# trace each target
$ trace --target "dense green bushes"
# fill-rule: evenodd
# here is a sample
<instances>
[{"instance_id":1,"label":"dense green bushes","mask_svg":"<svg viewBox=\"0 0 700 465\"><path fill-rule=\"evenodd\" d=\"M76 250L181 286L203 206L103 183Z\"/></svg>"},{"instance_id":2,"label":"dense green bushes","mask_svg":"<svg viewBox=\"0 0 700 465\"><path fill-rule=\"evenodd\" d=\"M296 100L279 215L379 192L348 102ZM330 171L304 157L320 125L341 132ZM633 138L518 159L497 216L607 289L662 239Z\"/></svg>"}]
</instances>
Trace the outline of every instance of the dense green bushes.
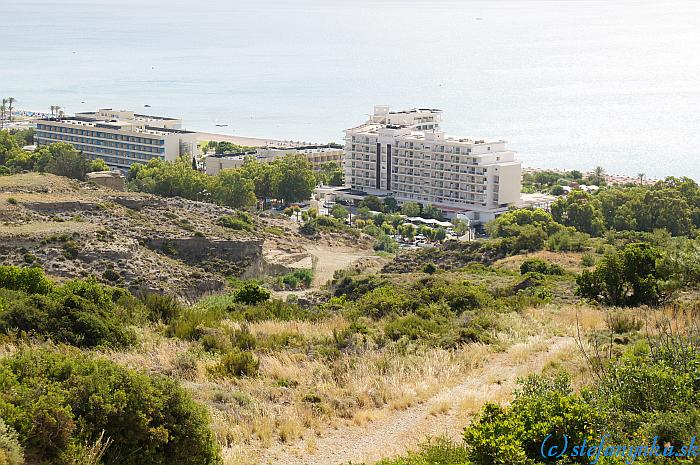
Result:
<instances>
[{"instance_id":1,"label":"dense green bushes","mask_svg":"<svg viewBox=\"0 0 700 465\"><path fill-rule=\"evenodd\" d=\"M469 457L466 448L461 445L455 444L445 438L437 438L421 444L418 451L410 453L407 456L393 459L386 459L379 462L375 465L469 465Z\"/></svg>"},{"instance_id":2,"label":"dense green bushes","mask_svg":"<svg viewBox=\"0 0 700 465\"><path fill-rule=\"evenodd\" d=\"M0 418L0 465L21 465L25 463L24 458L24 451L21 445L20 445L18 436L16 432L8 427L2 418Z\"/></svg>"},{"instance_id":3,"label":"dense green bushes","mask_svg":"<svg viewBox=\"0 0 700 465\"><path fill-rule=\"evenodd\" d=\"M218 224L230 229L242 231L253 231L255 225L252 215L244 211L238 211L233 215L229 215L223 216L218 220Z\"/></svg>"},{"instance_id":4,"label":"dense green bushes","mask_svg":"<svg viewBox=\"0 0 700 465\"><path fill-rule=\"evenodd\" d=\"M311 286L313 278L313 271L310 269L297 269L282 276L277 277L274 284L277 289L286 290L292 290L309 288Z\"/></svg>"},{"instance_id":5,"label":"dense green bushes","mask_svg":"<svg viewBox=\"0 0 700 465\"><path fill-rule=\"evenodd\" d=\"M650 232L656 229L665 229L675 236L692 234L693 228L700 227L700 188L695 181L688 178L678 178L670 177L651 186L616 187L602 190L594 195L579 191L575 191L565 197L558 199L551 207L553 217L558 222L595 236L600 235L606 230L646 231Z\"/></svg>"},{"instance_id":6,"label":"dense green bushes","mask_svg":"<svg viewBox=\"0 0 700 465\"><path fill-rule=\"evenodd\" d=\"M257 304L269 300L271 294L268 290L252 282L246 282L232 294L235 302L251 305Z\"/></svg>"},{"instance_id":7,"label":"dense green bushes","mask_svg":"<svg viewBox=\"0 0 700 465\"><path fill-rule=\"evenodd\" d=\"M464 438L467 445L469 458L475 465L489 465L498 464L509 465L533 463L529 461L541 459L540 450L543 440L550 434L554 435L550 440L552 444L563 444L563 434L566 434L571 444L581 444L584 439L592 440L599 422L598 414L583 398L572 393L567 379L563 378L549 379L531 376L520 382L520 387L515 393L515 398L510 407L505 408L489 403L484 407L478 420L465 429Z\"/></svg>"},{"instance_id":8,"label":"dense green bushes","mask_svg":"<svg viewBox=\"0 0 700 465\"><path fill-rule=\"evenodd\" d=\"M644 305L657 305L665 298L660 281L661 277L656 265L661 255L659 251L648 244L640 243L633 243L614 253L606 255L598 264L594 271L585 270L577 279L578 287L577 294L610 305L631 306Z\"/></svg>"},{"instance_id":9,"label":"dense green bushes","mask_svg":"<svg viewBox=\"0 0 700 465\"><path fill-rule=\"evenodd\" d=\"M63 142L43 146L32 152L26 151L22 149L28 139L34 136L24 131L19 131L11 134L7 131L0 131L0 172L7 174L28 171L46 172L79 180L84 180L86 173L108 169L106 163L102 160L90 160L70 144Z\"/></svg>"},{"instance_id":10,"label":"dense green bushes","mask_svg":"<svg viewBox=\"0 0 700 465\"><path fill-rule=\"evenodd\" d=\"M526 260L521 264L520 269L521 274L526 274L530 272L540 273L547 275L564 275L564 269L559 265L550 263L544 260L536 258L532 258Z\"/></svg>"},{"instance_id":11,"label":"dense green bushes","mask_svg":"<svg viewBox=\"0 0 700 465\"><path fill-rule=\"evenodd\" d=\"M64 342L81 347L109 346L114 347L125 347L135 342L135 333L127 326L142 320L146 312L143 306L128 291L99 284L92 278L81 280L71 280L62 285L55 285L49 281L39 269L23 269L3 266L0 270L0 331L7 333L14 331L50 338L58 342Z\"/></svg>"},{"instance_id":12,"label":"dense green bushes","mask_svg":"<svg viewBox=\"0 0 700 465\"><path fill-rule=\"evenodd\" d=\"M303 201L309 199L317 181L308 159L300 155L288 155L279 158L270 163L260 163L251 158L240 168L222 170L217 176L209 176L192 168L191 159L181 158L174 162L153 159L147 164L134 164L128 173L129 188L168 197L178 196L192 200L207 201L236 208L253 207L256 203L256 198L264 203L269 198L275 198L285 202ZM235 222L237 227L243 225L239 222Z\"/></svg>"},{"instance_id":13,"label":"dense green bushes","mask_svg":"<svg viewBox=\"0 0 700 465\"><path fill-rule=\"evenodd\" d=\"M250 351L244 351L237 349L224 354L218 364L214 369L214 373L226 377L232 377L253 376L257 374L260 363Z\"/></svg>"},{"instance_id":14,"label":"dense green bushes","mask_svg":"<svg viewBox=\"0 0 700 465\"><path fill-rule=\"evenodd\" d=\"M0 361L0 417L18 433L27 456L32 458L32 463L76 464L88 462L89 448L102 438L103 444L110 441L102 461L105 465L163 465L176 463L199 465L220 464L219 448L208 425L208 417L204 410L193 402L187 393L174 382L162 377L150 377L118 366L106 360L90 358L75 351L54 352L42 349L26 349Z\"/></svg>"},{"instance_id":15,"label":"dense green bushes","mask_svg":"<svg viewBox=\"0 0 700 465\"><path fill-rule=\"evenodd\" d=\"M53 283L46 277L41 269L37 268L22 268L10 266L0 266L0 287L6 289L21 291L30 294L46 294L53 289Z\"/></svg>"},{"instance_id":16,"label":"dense green bushes","mask_svg":"<svg viewBox=\"0 0 700 465\"><path fill-rule=\"evenodd\" d=\"M506 253L517 253L525 251L535 251L543 249L548 238L559 233L570 233L575 231L556 222L550 214L541 209L519 209L507 212L501 215L487 225L487 231L493 238L500 238L496 246ZM561 242L558 238L556 241Z\"/></svg>"}]
</instances>

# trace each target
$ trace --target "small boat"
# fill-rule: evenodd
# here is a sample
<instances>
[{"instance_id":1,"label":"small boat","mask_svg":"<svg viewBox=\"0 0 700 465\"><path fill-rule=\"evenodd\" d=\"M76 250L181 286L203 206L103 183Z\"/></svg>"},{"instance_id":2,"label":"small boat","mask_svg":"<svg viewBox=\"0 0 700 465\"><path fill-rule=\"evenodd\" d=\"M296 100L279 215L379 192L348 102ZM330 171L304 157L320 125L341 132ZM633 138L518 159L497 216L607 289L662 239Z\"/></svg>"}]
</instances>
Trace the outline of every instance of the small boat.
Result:
<instances>
[{"instance_id":1,"label":"small boat","mask_svg":"<svg viewBox=\"0 0 700 465\"><path fill-rule=\"evenodd\" d=\"M144 107L148 108L152 107L150 105L146 104L145 103Z\"/></svg>"},{"instance_id":2,"label":"small boat","mask_svg":"<svg viewBox=\"0 0 700 465\"><path fill-rule=\"evenodd\" d=\"M227 124L216 124L216 127L226 127L230 125Z\"/></svg>"}]
</instances>

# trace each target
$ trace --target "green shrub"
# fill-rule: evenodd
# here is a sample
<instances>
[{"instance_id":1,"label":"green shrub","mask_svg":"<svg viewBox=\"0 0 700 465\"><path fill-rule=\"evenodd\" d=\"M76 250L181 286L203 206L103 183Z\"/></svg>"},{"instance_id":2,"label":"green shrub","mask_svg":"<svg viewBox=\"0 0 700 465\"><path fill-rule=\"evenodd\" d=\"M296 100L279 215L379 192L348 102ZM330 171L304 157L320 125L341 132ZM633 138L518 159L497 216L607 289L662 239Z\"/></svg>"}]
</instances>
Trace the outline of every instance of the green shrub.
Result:
<instances>
[{"instance_id":1,"label":"green shrub","mask_svg":"<svg viewBox=\"0 0 700 465\"><path fill-rule=\"evenodd\" d=\"M69 259L76 259L78 256L81 249L79 244L72 240L68 240L70 241L65 242L62 247L64 256Z\"/></svg>"},{"instance_id":2,"label":"green shrub","mask_svg":"<svg viewBox=\"0 0 700 465\"><path fill-rule=\"evenodd\" d=\"M559 265L550 263L544 260L537 258L531 258L526 260L521 264L520 269L521 274L526 274L529 272L534 272L543 274L548 275L564 275L564 269Z\"/></svg>"},{"instance_id":3,"label":"green shrub","mask_svg":"<svg viewBox=\"0 0 700 465\"><path fill-rule=\"evenodd\" d=\"M422 270L424 273L431 274L435 273L437 271L437 267L432 263L427 263L423 268Z\"/></svg>"},{"instance_id":4,"label":"green shrub","mask_svg":"<svg viewBox=\"0 0 700 465\"><path fill-rule=\"evenodd\" d=\"M354 309L362 315L377 319L390 315L404 315L416 309L419 304L414 297L412 297L408 291L392 286L384 286L372 290L364 295L355 302Z\"/></svg>"},{"instance_id":5,"label":"green shrub","mask_svg":"<svg viewBox=\"0 0 700 465\"><path fill-rule=\"evenodd\" d=\"M268 234L271 234L280 237L284 237L285 233L283 229L279 227L273 226L269 226L264 228L264 232Z\"/></svg>"},{"instance_id":6,"label":"green shrub","mask_svg":"<svg viewBox=\"0 0 700 465\"><path fill-rule=\"evenodd\" d=\"M0 331L6 332L16 330L31 334L36 334L80 347L92 347L99 346L122 347L129 346L135 342L135 333L127 326L137 320L131 309L124 308L122 304L132 308L132 298L127 291L101 285L91 278L86 280L72 280L44 295L5 290L0 295Z\"/></svg>"},{"instance_id":7,"label":"green shrub","mask_svg":"<svg viewBox=\"0 0 700 465\"><path fill-rule=\"evenodd\" d=\"M594 266L596 262L595 258L593 254L589 252L586 252L582 255L581 260L581 265L584 267L589 267Z\"/></svg>"},{"instance_id":8,"label":"green shrub","mask_svg":"<svg viewBox=\"0 0 700 465\"><path fill-rule=\"evenodd\" d=\"M374 246L374 251L382 251L390 253L396 252L398 249L398 245L395 240L385 233L380 233L376 238Z\"/></svg>"},{"instance_id":9,"label":"green shrub","mask_svg":"<svg viewBox=\"0 0 700 465\"><path fill-rule=\"evenodd\" d=\"M257 304L269 300L271 294L268 290L252 282L247 282L233 293L233 300L236 302L251 305Z\"/></svg>"},{"instance_id":10,"label":"green shrub","mask_svg":"<svg viewBox=\"0 0 700 465\"><path fill-rule=\"evenodd\" d=\"M252 231L254 228L254 222L252 217L249 213L241 211L237 211L235 215L229 215L223 216L218 220L218 224L227 228L235 230L244 231Z\"/></svg>"},{"instance_id":11,"label":"green shrub","mask_svg":"<svg viewBox=\"0 0 700 465\"><path fill-rule=\"evenodd\" d=\"M275 299L270 301L262 302L256 305L231 309L229 315L234 319L253 322L271 319L288 321L291 320L302 320L314 317L318 315L304 309L293 303L288 303L278 299Z\"/></svg>"},{"instance_id":12,"label":"green shrub","mask_svg":"<svg viewBox=\"0 0 700 465\"><path fill-rule=\"evenodd\" d=\"M7 200L8 203L13 205L17 205L18 202L16 198L12 197L8 197Z\"/></svg>"},{"instance_id":13,"label":"green shrub","mask_svg":"<svg viewBox=\"0 0 700 465\"><path fill-rule=\"evenodd\" d=\"M317 235L319 230L318 225L318 219L311 219L303 223L303 224L299 229L300 233L307 236L312 237Z\"/></svg>"},{"instance_id":14,"label":"green shrub","mask_svg":"<svg viewBox=\"0 0 700 465\"><path fill-rule=\"evenodd\" d=\"M255 349L257 342L254 335L250 331L249 325L244 325L239 329L235 330L231 335L231 342L234 347L237 347L242 350L248 350Z\"/></svg>"},{"instance_id":15,"label":"green shrub","mask_svg":"<svg viewBox=\"0 0 700 465\"><path fill-rule=\"evenodd\" d=\"M182 311L182 307L174 296L158 294L159 293L146 293L141 295L141 300L146 308L149 319L154 322L161 321L165 323L168 323L179 316Z\"/></svg>"},{"instance_id":16,"label":"green shrub","mask_svg":"<svg viewBox=\"0 0 700 465\"><path fill-rule=\"evenodd\" d=\"M465 429L464 436L471 461L477 465L523 465L541 459L540 448L544 439L551 434L550 444L563 444L562 434L566 434L570 444L580 444L593 439L596 427L600 421L596 408L588 404L579 396L572 393L566 377L544 378L534 375L519 381L519 387L515 393L515 398L509 408L503 408L495 404L488 403L483 409L478 419Z\"/></svg>"},{"instance_id":17,"label":"green shrub","mask_svg":"<svg viewBox=\"0 0 700 465\"><path fill-rule=\"evenodd\" d=\"M385 325L385 334L391 339L396 341L403 337L412 340L425 340L436 339L447 334L450 328L448 316L449 314L449 307L445 304L436 303L417 310L416 313L398 317L391 321Z\"/></svg>"},{"instance_id":18,"label":"green shrub","mask_svg":"<svg viewBox=\"0 0 700 465\"><path fill-rule=\"evenodd\" d=\"M210 352L222 353L223 354L230 352L233 348L230 337L225 330L218 328L212 328L210 329L201 329L204 333L199 339L205 351Z\"/></svg>"},{"instance_id":19,"label":"green shrub","mask_svg":"<svg viewBox=\"0 0 700 465\"><path fill-rule=\"evenodd\" d=\"M168 335L186 340L199 340L205 333L205 328L212 328L217 327L222 319L226 316L226 312L225 308L213 306L204 308L197 306L184 309L178 317L171 321L168 328Z\"/></svg>"},{"instance_id":20,"label":"green shrub","mask_svg":"<svg viewBox=\"0 0 700 465\"><path fill-rule=\"evenodd\" d=\"M88 445L94 444L101 438L108 438L112 443L106 450L102 461L106 465L162 465L174 463L205 465L222 464L219 447L209 426L209 420L206 410L194 403L188 394L173 381L163 377L147 376L100 358L91 358L76 351L54 352L42 349L25 349L0 361L0 415L8 425L16 430L27 453L39 463L84 463Z\"/></svg>"},{"instance_id":21,"label":"green shrub","mask_svg":"<svg viewBox=\"0 0 700 465\"><path fill-rule=\"evenodd\" d=\"M11 266L0 266L0 287L2 288L21 291L30 294L48 294L53 288L53 284L44 274L40 268L22 268Z\"/></svg>"},{"instance_id":22,"label":"green shrub","mask_svg":"<svg viewBox=\"0 0 700 465\"><path fill-rule=\"evenodd\" d=\"M310 287L313 279L313 274L312 270L308 269L298 269L282 277L282 281L284 285L290 288L295 289L301 284L304 289Z\"/></svg>"},{"instance_id":23,"label":"green shrub","mask_svg":"<svg viewBox=\"0 0 700 465\"><path fill-rule=\"evenodd\" d=\"M223 355L219 363L215 369L216 373L225 377L232 377L253 376L257 375L259 367L259 360L249 351L234 350Z\"/></svg>"},{"instance_id":24,"label":"green shrub","mask_svg":"<svg viewBox=\"0 0 700 465\"><path fill-rule=\"evenodd\" d=\"M102 278L107 281L112 282L117 282L120 278L119 274L112 269L106 269L102 274Z\"/></svg>"},{"instance_id":25,"label":"green shrub","mask_svg":"<svg viewBox=\"0 0 700 465\"><path fill-rule=\"evenodd\" d=\"M481 308L489 306L493 303L493 298L486 289L480 286L476 286L464 281L451 281L438 276L431 276L419 280L413 287L422 302L436 302L442 300L446 302L455 313L459 314L466 310Z\"/></svg>"},{"instance_id":26,"label":"green shrub","mask_svg":"<svg viewBox=\"0 0 700 465\"><path fill-rule=\"evenodd\" d=\"M610 330L615 334L623 334L637 331L641 329L643 325L643 322L633 316L618 312L619 313L613 313L608 316L607 323Z\"/></svg>"},{"instance_id":27,"label":"green shrub","mask_svg":"<svg viewBox=\"0 0 700 465\"><path fill-rule=\"evenodd\" d=\"M25 463L24 458L24 451L19 442L17 433L6 425L2 418L0 418L0 465L21 465Z\"/></svg>"},{"instance_id":28,"label":"green shrub","mask_svg":"<svg viewBox=\"0 0 700 465\"><path fill-rule=\"evenodd\" d=\"M590 237L588 234L568 230L556 232L547 238L547 249L554 251L563 251L565 252L570 251L579 252L585 250L588 246L590 241Z\"/></svg>"},{"instance_id":29,"label":"green shrub","mask_svg":"<svg viewBox=\"0 0 700 465\"><path fill-rule=\"evenodd\" d=\"M495 334L500 328L497 316L492 312L480 312L474 317L470 318L466 324L460 329L459 338L460 342L477 342L485 344L491 344L495 342Z\"/></svg>"},{"instance_id":30,"label":"green shrub","mask_svg":"<svg viewBox=\"0 0 700 465\"><path fill-rule=\"evenodd\" d=\"M469 461L469 457L467 449L462 445L456 444L444 437L439 437L427 441L419 446L418 451L409 453L403 457L391 459L386 459L376 463L376 465L468 465Z\"/></svg>"},{"instance_id":31,"label":"green shrub","mask_svg":"<svg viewBox=\"0 0 700 465\"><path fill-rule=\"evenodd\" d=\"M353 301L358 299L367 293L379 287L386 285L388 282L386 278L376 275L352 276L345 275L336 278L334 296L337 297L345 296L348 300Z\"/></svg>"},{"instance_id":32,"label":"green shrub","mask_svg":"<svg viewBox=\"0 0 700 465\"><path fill-rule=\"evenodd\" d=\"M661 290L660 281L660 275L657 264L661 255L659 250L645 243L631 243L615 253L606 255L598 264L593 272L586 270L576 279L578 286L576 293L581 296L592 299L608 305L635 306L644 304L653 306L657 305L666 297Z\"/></svg>"}]
</instances>

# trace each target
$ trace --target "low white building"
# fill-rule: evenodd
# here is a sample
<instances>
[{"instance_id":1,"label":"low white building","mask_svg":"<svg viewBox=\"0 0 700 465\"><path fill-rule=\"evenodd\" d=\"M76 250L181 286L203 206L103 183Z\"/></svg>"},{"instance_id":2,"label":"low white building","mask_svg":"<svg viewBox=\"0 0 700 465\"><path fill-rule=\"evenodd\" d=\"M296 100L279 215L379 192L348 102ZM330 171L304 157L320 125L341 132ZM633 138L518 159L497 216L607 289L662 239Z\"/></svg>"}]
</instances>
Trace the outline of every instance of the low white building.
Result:
<instances>
[{"instance_id":1,"label":"low white building","mask_svg":"<svg viewBox=\"0 0 700 465\"><path fill-rule=\"evenodd\" d=\"M346 131L344 164L346 185L354 190L380 196L394 196L399 203L412 202L434 205L449 217L470 216L473 221L486 222L519 201L521 188L521 162L516 160L514 151L507 149L506 141L449 137L440 130L441 111L434 109L416 109L394 112L387 106L377 106L367 122Z\"/></svg>"},{"instance_id":2,"label":"low white building","mask_svg":"<svg viewBox=\"0 0 700 465\"><path fill-rule=\"evenodd\" d=\"M284 148L271 147L259 148L254 152L237 155L213 155L205 157L206 169L206 173L210 175L216 175L221 169L236 168L240 168L245 163L246 159L252 157L257 161L263 163L271 162L280 157L298 154L305 156L312 165L313 169L318 170L325 164L333 161L341 166L343 162L344 150L341 148L329 146L304 146L306 147Z\"/></svg>"},{"instance_id":3,"label":"low white building","mask_svg":"<svg viewBox=\"0 0 700 465\"><path fill-rule=\"evenodd\" d=\"M131 111L106 109L102 109L95 112L78 113L72 117L45 118L37 121L35 140L37 147L57 142L68 142L91 159L103 159L111 168L128 169L133 163L145 163L154 158L173 161L180 155L192 156L196 154L197 146L197 133L181 129L181 120L177 119L137 114Z\"/></svg>"}]
</instances>

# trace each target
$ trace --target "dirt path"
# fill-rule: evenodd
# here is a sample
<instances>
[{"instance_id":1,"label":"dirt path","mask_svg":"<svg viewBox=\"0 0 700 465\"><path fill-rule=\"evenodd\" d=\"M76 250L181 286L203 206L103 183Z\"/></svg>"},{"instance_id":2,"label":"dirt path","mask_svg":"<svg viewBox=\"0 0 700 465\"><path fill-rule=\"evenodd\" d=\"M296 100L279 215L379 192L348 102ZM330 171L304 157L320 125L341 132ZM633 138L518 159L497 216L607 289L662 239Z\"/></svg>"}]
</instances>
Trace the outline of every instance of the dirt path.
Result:
<instances>
[{"instance_id":1,"label":"dirt path","mask_svg":"<svg viewBox=\"0 0 700 465\"><path fill-rule=\"evenodd\" d=\"M367 261L362 266L363 269L372 265L368 262L378 262L380 258L375 256L373 250L366 250L344 246L331 246L320 243L306 245L305 248L312 257L314 265L314 275L313 288L319 288L333 278L335 271L349 268L354 265L358 264L362 261Z\"/></svg>"},{"instance_id":2,"label":"dirt path","mask_svg":"<svg viewBox=\"0 0 700 465\"><path fill-rule=\"evenodd\" d=\"M312 244L303 244L304 253L290 254L276 250L267 251L268 258L272 256L284 256L288 262L298 261L295 266L299 265L303 268L311 268L315 271L311 288L301 291L273 291L273 297L284 300L291 294L301 297L310 292L318 290L331 279L336 271L355 267L361 270L379 269L387 260L378 256L370 249L356 248L339 245L332 245L322 242Z\"/></svg>"},{"instance_id":3,"label":"dirt path","mask_svg":"<svg viewBox=\"0 0 700 465\"><path fill-rule=\"evenodd\" d=\"M539 342L536 349L531 352L523 352L523 345L516 345L504 353L492 354L481 369L476 370L460 384L443 390L424 403L399 411L383 410L380 418L363 426L343 426L321 437L314 438L314 452L309 452L308 442L304 441L288 445L277 445L266 451L259 464L311 465L331 465L363 462L371 464L380 459L404 453L429 436L445 435L454 439L458 439L471 414L479 409L485 401L507 401L518 377L541 371L546 362L563 351L570 350L575 343L572 337L554 337Z\"/></svg>"}]
</instances>

